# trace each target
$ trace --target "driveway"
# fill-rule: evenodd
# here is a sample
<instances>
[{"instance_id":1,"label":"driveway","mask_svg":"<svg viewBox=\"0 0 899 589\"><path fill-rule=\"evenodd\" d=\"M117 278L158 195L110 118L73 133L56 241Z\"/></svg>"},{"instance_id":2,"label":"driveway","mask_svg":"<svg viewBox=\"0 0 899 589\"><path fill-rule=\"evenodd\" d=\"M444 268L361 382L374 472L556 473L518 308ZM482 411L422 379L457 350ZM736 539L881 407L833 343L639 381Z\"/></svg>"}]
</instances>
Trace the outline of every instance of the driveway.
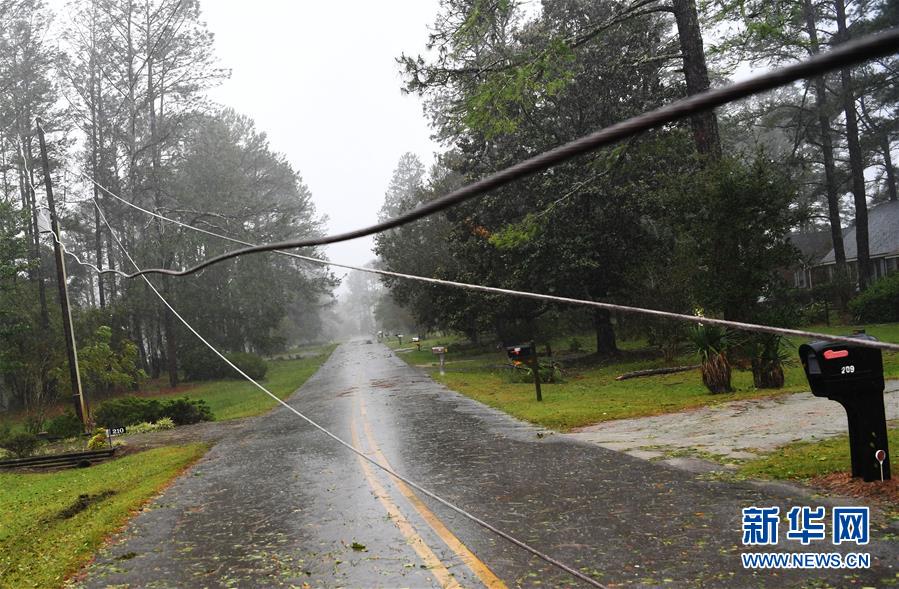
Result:
<instances>
[{"instance_id":1,"label":"driveway","mask_svg":"<svg viewBox=\"0 0 899 589\"><path fill-rule=\"evenodd\" d=\"M689 411L642 418L615 420L581 428L569 434L570 438L629 453L642 458L661 456L663 450L691 449L728 458L750 459L794 441L811 441L847 433L847 423L845 411L838 403L814 396L810 393L800 393L765 399L744 400ZM887 420L899 420L899 381L887 381L884 399Z\"/></svg>"}]
</instances>

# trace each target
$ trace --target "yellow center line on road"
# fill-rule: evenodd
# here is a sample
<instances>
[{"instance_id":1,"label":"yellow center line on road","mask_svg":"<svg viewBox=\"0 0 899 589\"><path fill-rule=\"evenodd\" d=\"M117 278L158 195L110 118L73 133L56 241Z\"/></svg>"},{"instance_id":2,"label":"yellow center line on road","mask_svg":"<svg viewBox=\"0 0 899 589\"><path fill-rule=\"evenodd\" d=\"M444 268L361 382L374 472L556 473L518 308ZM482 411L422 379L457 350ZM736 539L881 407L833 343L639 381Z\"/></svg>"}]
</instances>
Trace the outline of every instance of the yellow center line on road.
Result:
<instances>
[{"instance_id":1,"label":"yellow center line on road","mask_svg":"<svg viewBox=\"0 0 899 589\"><path fill-rule=\"evenodd\" d=\"M443 541L480 580L487 589L508 589L505 583L494 574L466 545L461 542L421 500L407 484L400 480L392 477L396 486L433 530ZM368 421L364 400L361 396L357 396L364 431L374 457L382 464L392 469L391 465L378 446Z\"/></svg>"},{"instance_id":2,"label":"yellow center line on road","mask_svg":"<svg viewBox=\"0 0 899 589\"><path fill-rule=\"evenodd\" d=\"M442 562L427 545L390 497L375 475L371 466L362 456L357 456L366 479L376 496L385 508L389 517L407 540L408 543L419 556L443 589L461 589L461 586ZM351 420L351 431L353 445L359 449L360 445L355 416Z\"/></svg>"}]
</instances>

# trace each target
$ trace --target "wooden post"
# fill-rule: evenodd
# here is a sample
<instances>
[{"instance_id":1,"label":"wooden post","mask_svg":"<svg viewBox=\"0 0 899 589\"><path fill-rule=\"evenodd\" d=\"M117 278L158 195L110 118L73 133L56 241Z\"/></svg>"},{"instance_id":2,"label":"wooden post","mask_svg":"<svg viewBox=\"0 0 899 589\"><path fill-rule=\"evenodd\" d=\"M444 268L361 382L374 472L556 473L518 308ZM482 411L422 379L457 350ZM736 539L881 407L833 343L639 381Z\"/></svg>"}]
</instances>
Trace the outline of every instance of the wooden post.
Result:
<instances>
[{"instance_id":1,"label":"wooden post","mask_svg":"<svg viewBox=\"0 0 899 589\"><path fill-rule=\"evenodd\" d=\"M71 381L73 402L76 414L82 422L85 432L89 431L88 422L89 416L87 404L82 389L79 368L67 288L67 279L65 267L64 253L59 239L60 233L54 198L44 131L39 117L36 122L41 154L46 194L50 216L56 265L60 304L62 313L62 320Z\"/></svg>"},{"instance_id":2,"label":"wooden post","mask_svg":"<svg viewBox=\"0 0 899 589\"><path fill-rule=\"evenodd\" d=\"M536 392L536 397L538 402L542 402L542 396L540 379L539 368L539 363L537 349L534 341L531 341L532 357L531 364L532 362L532 369L534 376L534 380Z\"/></svg>"}]
</instances>

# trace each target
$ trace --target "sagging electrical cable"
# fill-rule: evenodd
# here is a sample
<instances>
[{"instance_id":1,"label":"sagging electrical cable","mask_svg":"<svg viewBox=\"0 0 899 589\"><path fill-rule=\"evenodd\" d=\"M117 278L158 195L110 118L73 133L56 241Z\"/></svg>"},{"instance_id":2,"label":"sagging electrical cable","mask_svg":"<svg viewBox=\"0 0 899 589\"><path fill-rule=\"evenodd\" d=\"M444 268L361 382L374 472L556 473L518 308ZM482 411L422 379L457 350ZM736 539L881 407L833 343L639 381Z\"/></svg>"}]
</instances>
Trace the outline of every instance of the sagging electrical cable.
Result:
<instances>
[{"instance_id":1,"label":"sagging electrical cable","mask_svg":"<svg viewBox=\"0 0 899 589\"><path fill-rule=\"evenodd\" d=\"M281 399L238 367L208 341L181 316L155 287L145 275L141 274L141 277L152 291L177 319L209 349L244 378L281 405L327 436L376 467L471 521L561 570L590 585L602 589L609 589L596 580L554 558L490 524L390 468L380 463L290 405ZM126 249L108 221L98 202L93 200L94 205L110 234L122 252L136 270L140 271L139 267Z\"/></svg>"},{"instance_id":2,"label":"sagging electrical cable","mask_svg":"<svg viewBox=\"0 0 899 589\"><path fill-rule=\"evenodd\" d=\"M249 254L337 243L378 233L404 225L452 207L515 181L548 169L556 165L610 144L633 136L663 124L673 122L758 93L774 89L800 79L817 76L828 71L899 52L899 26L883 32L873 34L842 44L827 52L815 55L804 61L755 76L743 81L703 92L599 130L593 133L539 154L426 203L408 212L370 226L334 235L256 245L224 253L182 270L152 268L129 274L129 278L147 274L161 274L175 276L185 276L230 259Z\"/></svg>"},{"instance_id":3,"label":"sagging electrical cable","mask_svg":"<svg viewBox=\"0 0 899 589\"><path fill-rule=\"evenodd\" d=\"M104 272L93 263L82 261L78 255L68 250L63 242L59 238L55 232L49 229L39 231L42 233L51 235L53 240L58 244L64 253L69 255L75 262L82 266L92 269L98 273ZM113 271L118 275L123 275L126 273L117 270Z\"/></svg>"},{"instance_id":4,"label":"sagging electrical cable","mask_svg":"<svg viewBox=\"0 0 899 589\"><path fill-rule=\"evenodd\" d=\"M331 266L390 277L489 293L527 298L550 302L590 307L630 314L646 315L664 319L711 325L745 331L836 342L891 351L899 352L899 344L827 334L805 330L778 327L677 313L659 310L557 296L453 281L344 264L302 255L282 250L273 250L273 252L319 265ZM165 221L173 223L185 228L228 241L252 247L254 244L208 230L196 227L149 210L132 203L99 184L87 174L73 171L94 184L104 193L132 208ZM117 270L98 270L94 265L90 266L99 272L128 276Z\"/></svg>"}]
</instances>

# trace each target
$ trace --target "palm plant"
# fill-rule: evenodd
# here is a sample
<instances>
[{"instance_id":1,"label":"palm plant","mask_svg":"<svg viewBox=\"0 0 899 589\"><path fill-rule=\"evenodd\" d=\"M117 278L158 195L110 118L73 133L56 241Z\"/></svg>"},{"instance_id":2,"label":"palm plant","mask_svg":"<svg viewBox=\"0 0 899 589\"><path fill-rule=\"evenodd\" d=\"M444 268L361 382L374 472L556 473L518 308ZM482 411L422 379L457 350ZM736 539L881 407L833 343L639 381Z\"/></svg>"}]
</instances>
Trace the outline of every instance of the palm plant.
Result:
<instances>
[{"instance_id":1,"label":"palm plant","mask_svg":"<svg viewBox=\"0 0 899 589\"><path fill-rule=\"evenodd\" d=\"M749 350L751 354L751 362L754 384L757 389L769 388L778 389L784 386L784 373L783 366L789 356L785 340L781 335L758 333L752 336L749 341Z\"/></svg>"},{"instance_id":2,"label":"palm plant","mask_svg":"<svg viewBox=\"0 0 899 589\"><path fill-rule=\"evenodd\" d=\"M700 324L688 330L688 337L695 353L699 356L703 383L712 394L732 392L731 379L731 368L727 358L726 352L731 343L729 335L724 329L713 326Z\"/></svg>"}]
</instances>

